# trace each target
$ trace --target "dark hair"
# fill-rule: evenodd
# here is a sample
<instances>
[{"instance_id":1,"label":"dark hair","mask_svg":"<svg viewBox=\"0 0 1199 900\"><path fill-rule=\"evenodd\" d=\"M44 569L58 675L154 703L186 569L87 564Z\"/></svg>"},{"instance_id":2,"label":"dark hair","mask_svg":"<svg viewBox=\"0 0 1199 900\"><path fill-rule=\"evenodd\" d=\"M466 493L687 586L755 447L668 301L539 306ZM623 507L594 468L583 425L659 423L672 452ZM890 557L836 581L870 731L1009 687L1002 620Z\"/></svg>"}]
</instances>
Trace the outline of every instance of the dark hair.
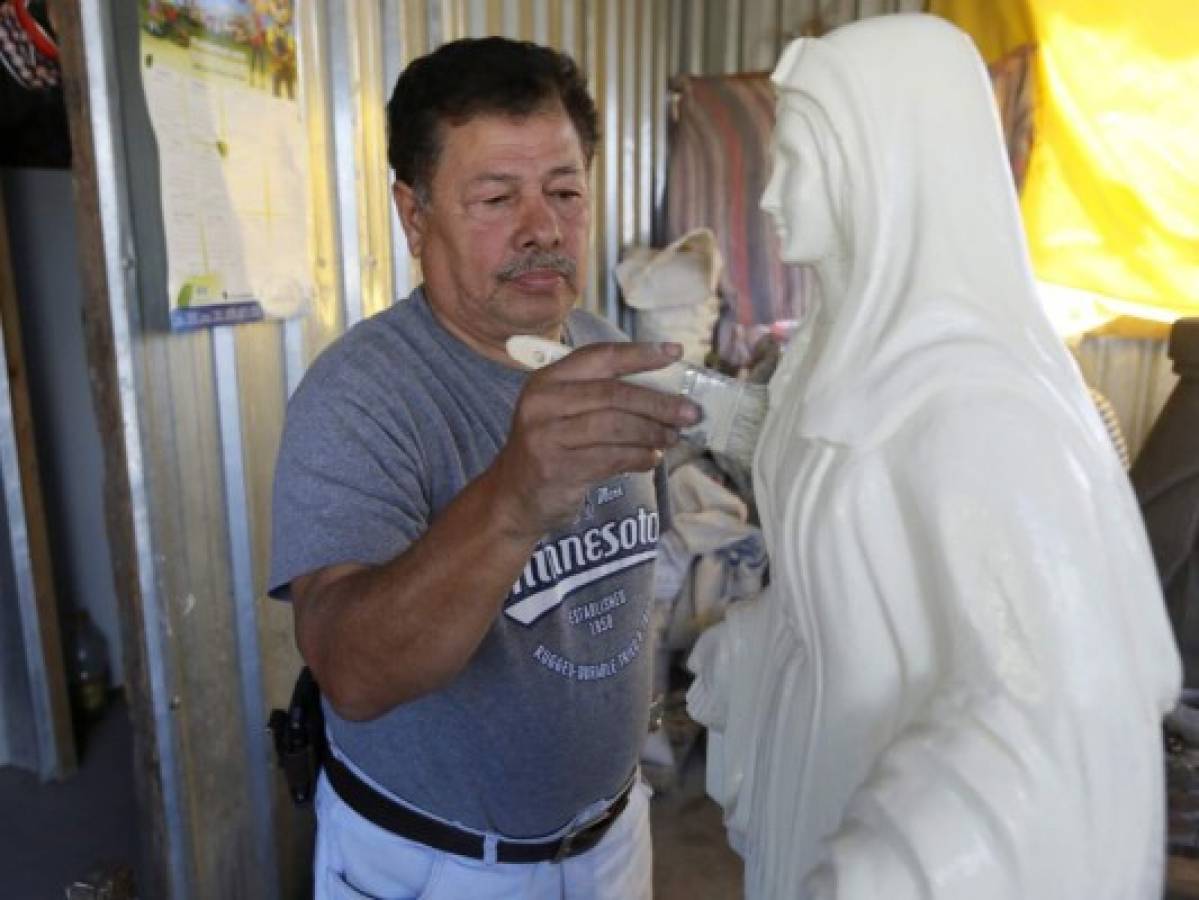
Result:
<instances>
[{"instance_id":1,"label":"dark hair","mask_svg":"<svg viewBox=\"0 0 1199 900\"><path fill-rule=\"evenodd\" d=\"M560 101L575 127L586 163L590 165L599 136L596 109L579 68L569 56L541 45L494 37L463 39L442 45L432 53L414 60L399 76L388 106L388 157L397 179L411 186L422 199L427 198L434 169L441 149L440 134L441 123L462 124L477 115L500 114L516 117L528 116Z\"/></svg>"}]
</instances>

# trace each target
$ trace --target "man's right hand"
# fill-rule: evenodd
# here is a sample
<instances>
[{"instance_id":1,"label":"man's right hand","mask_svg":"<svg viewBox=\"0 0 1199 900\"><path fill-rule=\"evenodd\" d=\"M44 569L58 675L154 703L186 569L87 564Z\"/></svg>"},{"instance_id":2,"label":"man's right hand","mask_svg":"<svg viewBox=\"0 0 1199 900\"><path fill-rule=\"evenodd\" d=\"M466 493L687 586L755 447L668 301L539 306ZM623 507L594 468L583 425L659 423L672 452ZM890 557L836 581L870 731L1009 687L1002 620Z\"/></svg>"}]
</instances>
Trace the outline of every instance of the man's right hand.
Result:
<instances>
[{"instance_id":1,"label":"man's right hand","mask_svg":"<svg viewBox=\"0 0 1199 900\"><path fill-rule=\"evenodd\" d=\"M508 440L492 466L502 511L514 533L535 539L577 517L589 487L619 473L650 470L660 461L662 452L678 441L679 429L697 422L700 407L685 398L626 383L619 376L665 367L679 358L682 349L676 344L638 343L603 343L586 346L531 375L518 400Z\"/></svg>"}]
</instances>

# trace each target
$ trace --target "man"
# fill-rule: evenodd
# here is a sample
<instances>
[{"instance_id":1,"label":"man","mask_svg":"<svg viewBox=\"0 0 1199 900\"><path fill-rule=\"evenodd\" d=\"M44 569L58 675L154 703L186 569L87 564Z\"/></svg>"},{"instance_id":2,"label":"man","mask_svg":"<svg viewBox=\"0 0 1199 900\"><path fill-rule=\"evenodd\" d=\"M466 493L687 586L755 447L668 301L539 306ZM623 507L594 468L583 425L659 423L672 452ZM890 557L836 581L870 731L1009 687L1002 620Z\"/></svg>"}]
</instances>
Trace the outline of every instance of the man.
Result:
<instances>
[{"instance_id":1,"label":"man","mask_svg":"<svg viewBox=\"0 0 1199 900\"><path fill-rule=\"evenodd\" d=\"M588 174L597 139L596 111L574 62L549 49L491 38L454 42L413 63L399 78L388 111L395 200L411 252L419 258L425 284L404 301L352 329L316 361L290 404L276 475L272 593L293 600L298 647L322 687L332 746L318 794L317 897L369 896L642 898L651 895L647 791L635 781L636 758L648 717L649 659L646 641L654 551L660 526L652 470L699 409L685 400L628 385L617 376L663 366L679 356L679 346L619 343L618 331L574 307L584 280L589 218ZM504 353L508 336L528 333L588 347L531 376Z\"/></svg>"}]
</instances>

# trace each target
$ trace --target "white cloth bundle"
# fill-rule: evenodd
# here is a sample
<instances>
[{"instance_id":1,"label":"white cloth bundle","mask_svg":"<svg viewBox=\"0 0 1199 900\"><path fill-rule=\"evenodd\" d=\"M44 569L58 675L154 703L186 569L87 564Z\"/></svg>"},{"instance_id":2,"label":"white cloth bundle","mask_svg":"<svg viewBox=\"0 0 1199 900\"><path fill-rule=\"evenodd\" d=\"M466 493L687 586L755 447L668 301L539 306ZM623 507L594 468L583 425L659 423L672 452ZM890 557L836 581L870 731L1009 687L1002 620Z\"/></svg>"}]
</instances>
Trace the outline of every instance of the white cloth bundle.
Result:
<instances>
[{"instance_id":1,"label":"white cloth bundle","mask_svg":"<svg viewBox=\"0 0 1199 900\"><path fill-rule=\"evenodd\" d=\"M711 347L712 333L719 309L718 285L723 265L713 232L705 227L688 232L661 250L638 246L629 249L615 271L625 302L636 311L633 336L640 341L674 341L684 344L683 360L701 366Z\"/></svg>"}]
</instances>

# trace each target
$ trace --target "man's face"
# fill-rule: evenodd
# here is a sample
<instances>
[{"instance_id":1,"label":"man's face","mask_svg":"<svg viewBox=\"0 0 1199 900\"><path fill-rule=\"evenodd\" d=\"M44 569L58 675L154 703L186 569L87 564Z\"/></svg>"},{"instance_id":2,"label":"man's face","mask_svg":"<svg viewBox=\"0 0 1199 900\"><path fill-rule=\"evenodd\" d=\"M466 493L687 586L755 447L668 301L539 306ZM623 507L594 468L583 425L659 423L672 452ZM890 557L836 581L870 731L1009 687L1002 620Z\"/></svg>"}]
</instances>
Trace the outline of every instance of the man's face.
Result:
<instances>
[{"instance_id":1,"label":"man's face","mask_svg":"<svg viewBox=\"0 0 1199 900\"><path fill-rule=\"evenodd\" d=\"M535 333L555 338L583 283L589 219L587 169L580 143L570 118L559 105L523 118L482 114L460 125L442 124L441 152L434 171L427 205L419 202L408 184L396 183L395 197L411 251L419 257L429 301L442 324L483 354L505 361L504 341L515 333Z\"/></svg>"}]
</instances>

